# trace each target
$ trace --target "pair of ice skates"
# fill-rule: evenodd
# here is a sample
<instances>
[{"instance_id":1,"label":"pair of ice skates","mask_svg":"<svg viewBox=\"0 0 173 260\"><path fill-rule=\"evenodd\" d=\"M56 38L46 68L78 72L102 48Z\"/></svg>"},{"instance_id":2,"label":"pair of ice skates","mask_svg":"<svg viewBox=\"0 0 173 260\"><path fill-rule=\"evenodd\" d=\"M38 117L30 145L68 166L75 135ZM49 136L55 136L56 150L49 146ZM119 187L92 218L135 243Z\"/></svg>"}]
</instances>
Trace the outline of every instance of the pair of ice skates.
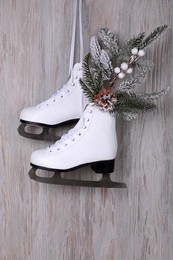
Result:
<instances>
[{"instance_id":1,"label":"pair of ice skates","mask_svg":"<svg viewBox=\"0 0 173 260\"><path fill-rule=\"evenodd\" d=\"M121 116L127 120L137 119L138 114L152 111L157 107L155 101L166 94L168 89L164 89L159 92L149 93L141 93L134 90L136 86L144 82L147 74L151 69L151 62L147 60L144 62L139 59L145 55L144 48L156 39L168 28L166 24L155 29L150 35L145 38L145 33L140 34L126 42L122 47L119 47L114 33L106 28L100 30L100 37L106 48L102 49L97 38L92 36L90 44L91 53L84 57L83 64L79 63L74 66L69 81L49 99L34 107L25 109L21 112L20 119L22 124L19 128L19 133L24 136L34 139L47 140L56 142L45 149L35 151L31 156L31 164L32 168L29 172L29 176L33 179L40 182L82 186L107 187L125 188L126 184L122 183L111 182L110 175L114 170L114 163L117 151L117 142L115 124L115 115ZM101 181L94 181L68 180L61 177L61 172L68 172L85 165L91 165L91 168L94 172L103 174ZM75 127L57 141L57 138L49 133L49 129L56 127L74 120L79 120ZM24 128L28 125L43 126L43 132L38 135L31 134L26 132ZM39 177L35 172L39 169L56 172L52 178L47 178ZM127 75L127 80L122 81L118 86L114 86L117 80L121 80ZM84 96L83 91L89 99ZM134 71L133 76L129 75Z\"/></svg>"},{"instance_id":2,"label":"pair of ice skates","mask_svg":"<svg viewBox=\"0 0 173 260\"><path fill-rule=\"evenodd\" d=\"M80 186L125 188L127 186L123 183L112 182L110 178L110 173L114 172L114 163L117 151L117 142L115 124L115 118L108 113L101 110L93 104L88 102L82 91L79 80L82 76L82 63L76 63L72 71L71 76L67 83L50 98L36 106L27 108L21 111L20 118L21 124L18 129L20 135L32 139L41 140L56 141L55 143L42 150L38 150L32 153L30 162L32 167L29 173L30 178L36 181L47 183L59 184L75 186ZM102 179L99 181L69 180L61 176L61 173L68 172L83 166L85 165L90 165L92 170L96 173L102 174ZM78 123L68 133L59 138L54 136L50 133L50 129L69 123L75 121ZM26 132L26 125L42 126L43 130L41 134L34 134ZM35 174L37 169L39 169L54 172L54 177L41 177Z\"/></svg>"}]
</instances>

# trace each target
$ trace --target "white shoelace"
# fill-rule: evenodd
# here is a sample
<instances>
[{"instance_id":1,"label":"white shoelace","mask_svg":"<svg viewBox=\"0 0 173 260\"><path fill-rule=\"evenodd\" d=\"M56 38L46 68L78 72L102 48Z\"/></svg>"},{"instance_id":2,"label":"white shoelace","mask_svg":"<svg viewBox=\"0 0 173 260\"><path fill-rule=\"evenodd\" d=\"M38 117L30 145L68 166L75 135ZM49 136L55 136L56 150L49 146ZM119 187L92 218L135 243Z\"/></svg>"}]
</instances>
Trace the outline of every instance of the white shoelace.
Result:
<instances>
[{"instance_id":1,"label":"white shoelace","mask_svg":"<svg viewBox=\"0 0 173 260\"><path fill-rule=\"evenodd\" d=\"M87 123L90 121L90 117L92 112L92 109L87 109L83 118L83 122L81 126L80 127L71 129L68 133L62 136L60 140L56 141L55 143L51 145L47 148L49 152L51 152L55 150L59 150L58 151L62 148L67 146L81 136L87 127Z\"/></svg>"},{"instance_id":2,"label":"white shoelace","mask_svg":"<svg viewBox=\"0 0 173 260\"><path fill-rule=\"evenodd\" d=\"M85 124L84 126L77 129L74 128L70 130L67 134L63 135L60 140L56 141L53 145L47 147L48 152L58 151L62 149L64 147L66 147L71 143L76 141L76 137L77 138L82 135L82 131L86 128Z\"/></svg>"}]
</instances>

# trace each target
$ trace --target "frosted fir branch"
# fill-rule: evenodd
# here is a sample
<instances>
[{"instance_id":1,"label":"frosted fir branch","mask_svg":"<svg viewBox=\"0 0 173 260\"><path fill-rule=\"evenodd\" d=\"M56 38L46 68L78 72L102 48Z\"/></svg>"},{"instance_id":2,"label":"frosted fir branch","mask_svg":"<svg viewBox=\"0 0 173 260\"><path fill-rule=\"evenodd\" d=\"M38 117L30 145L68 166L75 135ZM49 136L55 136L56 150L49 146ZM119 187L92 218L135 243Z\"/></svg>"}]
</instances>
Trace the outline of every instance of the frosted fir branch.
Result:
<instances>
[{"instance_id":1,"label":"frosted fir branch","mask_svg":"<svg viewBox=\"0 0 173 260\"><path fill-rule=\"evenodd\" d=\"M147 73L148 75L149 70L141 70L143 71L139 71L139 73L135 73L134 78L134 82L136 78L136 80L135 84L136 82L139 86L142 82L143 84L147 78Z\"/></svg>"},{"instance_id":2,"label":"frosted fir branch","mask_svg":"<svg viewBox=\"0 0 173 260\"><path fill-rule=\"evenodd\" d=\"M108 54L105 50L101 50L100 61L100 68L103 72L103 76L105 80L107 80L111 79L112 76L114 72L112 64Z\"/></svg>"},{"instance_id":3,"label":"frosted fir branch","mask_svg":"<svg viewBox=\"0 0 173 260\"><path fill-rule=\"evenodd\" d=\"M116 87L116 91L117 93L122 92L127 92L131 91L138 85L139 85L138 77L132 77L132 78L122 81L118 87Z\"/></svg>"},{"instance_id":4,"label":"frosted fir branch","mask_svg":"<svg viewBox=\"0 0 173 260\"><path fill-rule=\"evenodd\" d=\"M148 60L137 60L137 62L135 64L138 70L139 69L141 71L145 72L149 72L152 68L153 70L154 64L152 61Z\"/></svg>"},{"instance_id":5,"label":"frosted fir branch","mask_svg":"<svg viewBox=\"0 0 173 260\"><path fill-rule=\"evenodd\" d=\"M91 39L90 44L90 49L91 53L92 61L97 67L97 68L103 72L103 76L105 80L111 79L110 78L113 72L113 68L111 62L111 61L107 52L106 51L101 49L97 38L94 35Z\"/></svg>"},{"instance_id":6,"label":"frosted fir branch","mask_svg":"<svg viewBox=\"0 0 173 260\"><path fill-rule=\"evenodd\" d=\"M155 40L164 32L165 32L168 27L168 25L164 25L157 27L148 37L143 40L139 46L142 50L143 49L147 47L149 45Z\"/></svg>"},{"instance_id":7,"label":"frosted fir branch","mask_svg":"<svg viewBox=\"0 0 173 260\"><path fill-rule=\"evenodd\" d=\"M153 63L149 62L151 61L146 60L146 61L138 63L137 69L135 73L132 77L121 82L119 86L117 86L115 91L118 93L119 92L129 92L134 90L134 88L144 82L145 82L146 78L146 76L148 73L153 67Z\"/></svg>"},{"instance_id":8,"label":"frosted fir branch","mask_svg":"<svg viewBox=\"0 0 173 260\"><path fill-rule=\"evenodd\" d=\"M108 48L110 53L112 52L115 55L118 51L119 48L118 45L117 39L115 35L112 31L107 28L101 28L99 32L99 35L104 45Z\"/></svg>"},{"instance_id":9,"label":"frosted fir branch","mask_svg":"<svg viewBox=\"0 0 173 260\"><path fill-rule=\"evenodd\" d=\"M92 38L91 36L90 45L90 50L92 58L96 65L100 66L100 60L101 50L97 37L93 36Z\"/></svg>"},{"instance_id":10,"label":"frosted fir branch","mask_svg":"<svg viewBox=\"0 0 173 260\"><path fill-rule=\"evenodd\" d=\"M101 50L100 61L102 65L102 66L105 70L109 70L113 71L113 68L109 57L106 51L105 50Z\"/></svg>"},{"instance_id":11,"label":"frosted fir branch","mask_svg":"<svg viewBox=\"0 0 173 260\"><path fill-rule=\"evenodd\" d=\"M134 112L127 112L129 113L125 112L121 112L123 113L116 113L117 118L122 118L127 121L129 121L134 120L138 118L138 113Z\"/></svg>"},{"instance_id":12,"label":"frosted fir branch","mask_svg":"<svg viewBox=\"0 0 173 260\"><path fill-rule=\"evenodd\" d=\"M151 93L144 93L140 94L141 97L147 101L152 102L162 97L163 96L164 96L168 93L169 89L169 87L166 87L168 88L161 90L160 92L156 92L149 94Z\"/></svg>"},{"instance_id":13,"label":"frosted fir branch","mask_svg":"<svg viewBox=\"0 0 173 260\"><path fill-rule=\"evenodd\" d=\"M141 56L132 57L134 56L132 55L128 63L123 62L120 67L117 67L114 69L115 75L112 75L112 79L109 85L111 87L113 87L115 83L116 80L125 76L127 76L127 74L131 74L133 72L133 68L130 67L135 64L136 66L134 77L135 83L139 83L144 82L146 73L150 71L153 66L153 63L149 62L151 61L138 62L138 64L136 64L136 60ZM129 90L129 80L125 81L123 81L119 88L123 88L127 87ZM138 78L138 82L136 82L137 80ZM137 78L136 76L137 74ZM141 76L141 80L140 78ZM124 75L121 75L122 74Z\"/></svg>"}]
</instances>

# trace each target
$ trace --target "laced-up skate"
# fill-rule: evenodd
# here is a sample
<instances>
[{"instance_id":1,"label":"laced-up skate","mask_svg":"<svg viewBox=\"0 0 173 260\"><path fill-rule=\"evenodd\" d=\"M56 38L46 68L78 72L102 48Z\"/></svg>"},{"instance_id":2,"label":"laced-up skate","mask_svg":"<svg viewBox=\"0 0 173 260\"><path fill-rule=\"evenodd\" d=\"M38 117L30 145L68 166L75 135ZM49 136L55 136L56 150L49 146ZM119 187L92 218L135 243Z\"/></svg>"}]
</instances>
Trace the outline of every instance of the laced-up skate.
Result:
<instances>
[{"instance_id":1,"label":"laced-up skate","mask_svg":"<svg viewBox=\"0 0 173 260\"><path fill-rule=\"evenodd\" d=\"M50 130L51 128L55 128L67 124L77 122L81 116L86 103L88 103L87 99L83 95L79 80L82 76L83 45L83 39L82 16L82 1L75 0L74 7L74 12L72 33L71 46L70 58L69 67L69 72L70 78L67 83L50 98L47 100L34 107L30 107L22 110L20 116L20 120L21 124L18 129L19 134L24 137L32 139L39 140L55 141L61 138L52 134ZM74 64L75 43L76 39L77 15L79 16L79 28L80 40L79 49L80 63ZM29 133L26 126L43 127L43 131L39 134L33 133Z\"/></svg>"},{"instance_id":2,"label":"laced-up skate","mask_svg":"<svg viewBox=\"0 0 173 260\"><path fill-rule=\"evenodd\" d=\"M117 150L117 141L115 127L115 118L108 113L101 110L90 103L85 110L81 118L75 127L62 137L61 139L45 149L35 151L31 156L31 165L32 167L29 173L30 178L36 181L45 183L60 184L74 186L108 187L111 188L124 188L127 186L123 183L114 182L110 179L110 175L114 170L114 163ZM86 165L90 165L92 170L97 173L101 173L103 178L99 181L73 180L66 179L61 176L61 173L72 171ZM54 172L54 177L41 177L35 174L38 169Z\"/></svg>"},{"instance_id":3,"label":"laced-up skate","mask_svg":"<svg viewBox=\"0 0 173 260\"><path fill-rule=\"evenodd\" d=\"M69 123L73 123L78 121L83 111L83 96L81 87L79 83L79 78L82 77L82 68L81 63L76 63L72 71L71 76L67 83L50 98L34 107L30 107L22 110L20 116L20 120L21 124L18 129L19 134L24 137L32 139L41 140L45 140L54 141L58 139L58 137L51 134L50 132L50 128L55 128L61 125ZM26 125L39 126L43 127L43 131L39 134L35 134L31 133L25 131Z\"/></svg>"}]
</instances>

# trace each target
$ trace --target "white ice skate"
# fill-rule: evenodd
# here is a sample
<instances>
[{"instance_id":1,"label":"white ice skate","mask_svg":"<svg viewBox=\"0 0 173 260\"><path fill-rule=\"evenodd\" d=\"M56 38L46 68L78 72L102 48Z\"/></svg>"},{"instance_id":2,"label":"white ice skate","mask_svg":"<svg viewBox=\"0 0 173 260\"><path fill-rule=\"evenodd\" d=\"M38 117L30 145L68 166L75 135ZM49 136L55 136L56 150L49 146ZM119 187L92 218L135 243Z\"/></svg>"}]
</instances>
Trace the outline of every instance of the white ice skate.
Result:
<instances>
[{"instance_id":1,"label":"white ice skate","mask_svg":"<svg viewBox=\"0 0 173 260\"><path fill-rule=\"evenodd\" d=\"M77 122L81 116L84 108L83 109L84 103L84 99L81 87L78 79L82 77L82 67L81 63L76 63L72 71L71 76L67 83L50 98L34 107L31 107L23 109L20 114L20 120L21 124L18 129L19 134L27 138L39 140L45 140L54 141L58 139L58 138L48 132L50 128L55 128L61 125L66 124L70 122ZM26 125L42 126L43 130L41 134L35 134L26 132L25 129Z\"/></svg>"},{"instance_id":2,"label":"white ice skate","mask_svg":"<svg viewBox=\"0 0 173 260\"><path fill-rule=\"evenodd\" d=\"M112 182L109 175L114 171L114 163L117 151L117 141L115 125L115 118L107 112L103 112L97 107L91 104L89 104L86 108L82 116L76 126L66 134L58 141L45 149L35 151L31 156L31 165L32 167L29 173L30 178L36 181L46 183L50 183L67 185L82 186L105 187L113 187L124 188L127 186L123 183ZM103 173L103 178L99 181L68 180L61 177L61 172L68 172L85 165L91 165L92 170L98 173ZM40 177L36 175L36 170L39 169L55 172L53 177L49 178Z\"/></svg>"},{"instance_id":3,"label":"white ice skate","mask_svg":"<svg viewBox=\"0 0 173 260\"><path fill-rule=\"evenodd\" d=\"M50 132L50 128L55 128L68 123L72 122L77 122L81 116L85 106L88 101L84 96L78 79L82 77L83 44L83 39L82 16L82 1L75 0L74 5L74 12L72 33L71 46L70 58L69 71L70 78L67 83L50 98L47 100L34 107L30 107L22 110L20 114L20 120L21 124L18 129L19 134L24 137L32 139L41 140L55 141L59 139L59 137L55 136ZM80 42L78 50L79 50L80 62L74 65L75 42L76 40L77 16L79 16L79 36ZM26 131L26 126L40 126L44 128L41 134L30 133Z\"/></svg>"}]
</instances>

